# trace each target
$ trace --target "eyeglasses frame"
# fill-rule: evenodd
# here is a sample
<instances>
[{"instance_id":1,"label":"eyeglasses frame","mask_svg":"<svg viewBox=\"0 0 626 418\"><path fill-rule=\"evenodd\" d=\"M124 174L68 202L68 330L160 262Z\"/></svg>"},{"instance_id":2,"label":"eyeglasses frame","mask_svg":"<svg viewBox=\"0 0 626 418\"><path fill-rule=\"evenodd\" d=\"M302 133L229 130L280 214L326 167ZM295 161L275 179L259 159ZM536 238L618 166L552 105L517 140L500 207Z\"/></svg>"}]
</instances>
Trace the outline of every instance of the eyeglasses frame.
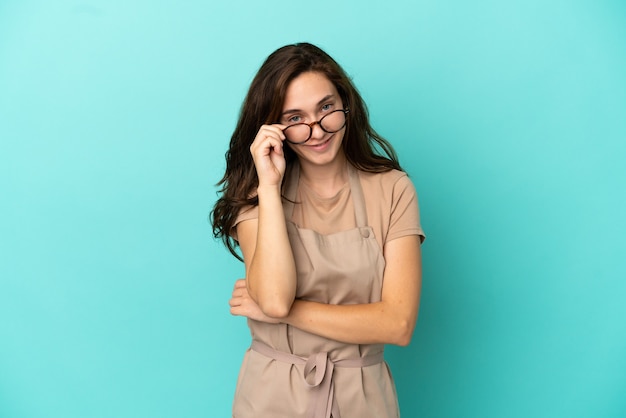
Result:
<instances>
[{"instance_id":1,"label":"eyeglasses frame","mask_svg":"<svg viewBox=\"0 0 626 418\"><path fill-rule=\"evenodd\" d=\"M295 142L290 140L286 138L285 140L290 143L296 145L300 145L308 142L311 138L313 130L313 126L319 125L322 130L327 133L334 133L338 132L346 126L348 113L349 113L349 108L344 109L337 109L325 115L317 121L309 123L303 123L305 122L297 123L288 126L282 130L283 132L288 129L295 126L301 125L305 125L309 127L310 131L309 135L305 141L299 142ZM327 131L321 124L322 120L336 112L343 112L345 116L345 121L341 128L334 131Z\"/></svg>"}]
</instances>

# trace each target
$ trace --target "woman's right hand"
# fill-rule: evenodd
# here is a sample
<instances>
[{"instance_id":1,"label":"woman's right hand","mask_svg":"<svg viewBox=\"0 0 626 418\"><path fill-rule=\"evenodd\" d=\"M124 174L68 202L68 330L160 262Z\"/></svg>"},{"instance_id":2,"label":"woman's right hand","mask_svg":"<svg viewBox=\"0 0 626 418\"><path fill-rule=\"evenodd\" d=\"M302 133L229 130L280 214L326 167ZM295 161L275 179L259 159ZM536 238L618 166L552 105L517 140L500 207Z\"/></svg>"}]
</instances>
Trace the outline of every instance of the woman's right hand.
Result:
<instances>
[{"instance_id":1,"label":"woman's right hand","mask_svg":"<svg viewBox=\"0 0 626 418\"><path fill-rule=\"evenodd\" d=\"M259 186L280 186L285 172L286 164L283 149L283 142L285 137L282 131L286 126L279 124L262 125L257 134L250 148L251 153L255 164L259 181Z\"/></svg>"}]
</instances>

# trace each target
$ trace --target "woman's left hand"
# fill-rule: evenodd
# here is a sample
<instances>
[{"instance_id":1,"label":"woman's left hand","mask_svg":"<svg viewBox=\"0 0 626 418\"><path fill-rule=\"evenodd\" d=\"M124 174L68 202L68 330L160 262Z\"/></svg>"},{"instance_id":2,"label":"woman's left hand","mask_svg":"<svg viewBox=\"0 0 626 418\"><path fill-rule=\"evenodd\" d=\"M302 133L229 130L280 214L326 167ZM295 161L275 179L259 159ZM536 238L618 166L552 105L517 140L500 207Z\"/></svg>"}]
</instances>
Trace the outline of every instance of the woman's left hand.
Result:
<instances>
[{"instance_id":1,"label":"woman's left hand","mask_svg":"<svg viewBox=\"0 0 626 418\"><path fill-rule=\"evenodd\" d=\"M229 301L231 315L242 316L258 321L270 323L280 323L280 320L268 316L264 314L254 300L249 296L245 279L238 279L235 283L231 299Z\"/></svg>"}]
</instances>

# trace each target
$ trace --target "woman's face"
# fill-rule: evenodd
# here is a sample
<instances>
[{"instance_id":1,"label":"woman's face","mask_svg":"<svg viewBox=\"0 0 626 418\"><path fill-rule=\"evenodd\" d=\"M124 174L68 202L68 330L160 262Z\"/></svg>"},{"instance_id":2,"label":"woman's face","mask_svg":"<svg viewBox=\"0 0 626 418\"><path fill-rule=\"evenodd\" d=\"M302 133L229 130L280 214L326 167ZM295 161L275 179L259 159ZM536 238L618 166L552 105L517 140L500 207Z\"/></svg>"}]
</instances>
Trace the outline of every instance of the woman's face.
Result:
<instances>
[{"instance_id":1,"label":"woman's face","mask_svg":"<svg viewBox=\"0 0 626 418\"><path fill-rule=\"evenodd\" d=\"M299 123L312 124L335 110L343 109L343 103L333 83L323 74L316 72L306 72L295 78L287 87L280 123L287 126ZM320 166L332 164L344 158L342 143L345 131L345 127L334 133L325 132L317 122L312 128L310 139L302 144L289 144L290 148L297 154L302 164L310 164Z\"/></svg>"}]
</instances>

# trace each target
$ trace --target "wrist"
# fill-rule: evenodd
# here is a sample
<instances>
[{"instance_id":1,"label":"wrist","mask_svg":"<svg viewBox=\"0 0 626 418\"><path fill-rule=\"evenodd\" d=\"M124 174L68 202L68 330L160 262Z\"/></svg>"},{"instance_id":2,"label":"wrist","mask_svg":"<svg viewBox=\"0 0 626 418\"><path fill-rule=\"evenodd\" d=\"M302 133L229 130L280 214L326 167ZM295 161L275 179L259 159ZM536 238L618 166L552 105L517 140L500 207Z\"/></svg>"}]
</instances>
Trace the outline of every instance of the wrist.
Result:
<instances>
[{"instance_id":1,"label":"wrist","mask_svg":"<svg viewBox=\"0 0 626 418\"><path fill-rule=\"evenodd\" d=\"M267 185L259 185L257 188L257 197L258 195L260 199L263 196L281 196L281 188L280 184L274 185L271 184Z\"/></svg>"},{"instance_id":2,"label":"wrist","mask_svg":"<svg viewBox=\"0 0 626 418\"><path fill-rule=\"evenodd\" d=\"M297 299L295 299L292 304L290 309L287 315L281 318L280 321L281 322L288 325L295 326L296 326L295 319L296 321L297 313L297 309L298 311L300 304L301 306L301 301Z\"/></svg>"}]
</instances>

